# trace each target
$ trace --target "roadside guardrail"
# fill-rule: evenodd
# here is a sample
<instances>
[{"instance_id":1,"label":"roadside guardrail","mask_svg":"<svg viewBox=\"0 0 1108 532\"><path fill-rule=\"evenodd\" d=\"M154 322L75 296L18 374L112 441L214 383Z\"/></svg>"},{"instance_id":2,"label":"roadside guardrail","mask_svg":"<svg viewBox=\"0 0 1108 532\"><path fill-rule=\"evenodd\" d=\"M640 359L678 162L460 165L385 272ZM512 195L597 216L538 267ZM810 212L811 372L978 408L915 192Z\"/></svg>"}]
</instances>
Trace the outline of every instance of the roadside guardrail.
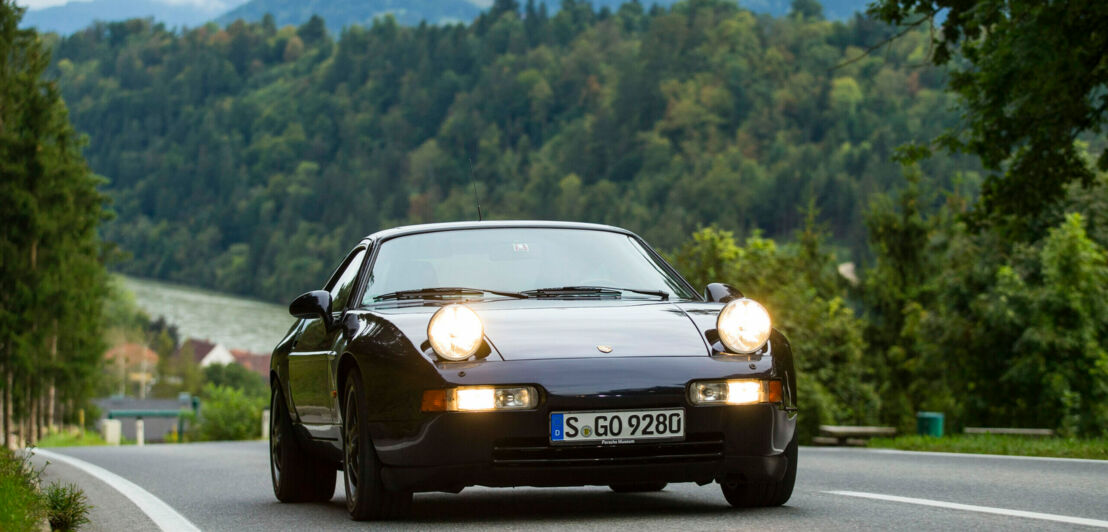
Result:
<instances>
[{"instance_id":1,"label":"roadside guardrail","mask_svg":"<svg viewBox=\"0 0 1108 532\"><path fill-rule=\"evenodd\" d=\"M143 418L148 417L177 418L177 431L178 435L184 434L184 423L187 415L191 414L191 410L184 408L177 410L110 410L107 415L107 420L115 420L119 418L135 418L135 425L136 445L141 446L145 443L144 423ZM117 440L114 444L118 444Z\"/></svg>"},{"instance_id":2,"label":"roadside guardrail","mask_svg":"<svg viewBox=\"0 0 1108 532\"><path fill-rule=\"evenodd\" d=\"M965 434L992 434L1013 435L1043 437L1049 437L1054 435L1054 431L1050 429L1032 428L998 428L976 427L967 427L963 430Z\"/></svg>"},{"instance_id":3,"label":"roadside guardrail","mask_svg":"<svg viewBox=\"0 0 1108 532\"><path fill-rule=\"evenodd\" d=\"M846 426L820 425L821 436L813 437L813 443L819 445L839 445L864 446L869 438L881 436L895 436L897 432L896 427L870 426Z\"/></svg>"}]
</instances>

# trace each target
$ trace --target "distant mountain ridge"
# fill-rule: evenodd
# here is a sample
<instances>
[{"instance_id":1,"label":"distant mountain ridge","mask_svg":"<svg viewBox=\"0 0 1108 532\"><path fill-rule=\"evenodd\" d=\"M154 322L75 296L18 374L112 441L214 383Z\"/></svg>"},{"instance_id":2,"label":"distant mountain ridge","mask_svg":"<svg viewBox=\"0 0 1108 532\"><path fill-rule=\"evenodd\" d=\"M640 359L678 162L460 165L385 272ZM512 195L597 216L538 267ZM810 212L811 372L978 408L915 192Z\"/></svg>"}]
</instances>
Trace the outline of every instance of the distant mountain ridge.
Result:
<instances>
[{"instance_id":1,"label":"distant mountain ridge","mask_svg":"<svg viewBox=\"0 0 1108 532\"><path fill-rule=\"evenodd\" d=\"M302 24L315 15L322 17L333 32L346 26L357 25L371 25L375 18L391 13L401 25L413 26L425 21L434 24L472 21L484 9L469 0L251 0L218 17L215 21L223 25L242 19L251 22L260 21L267 13L272 14L278 26Z\"/></svg>"},{"instance_id":2,"label":"distant mountain ridge","mask_svg":"<svg viewBox=\"0 0 1108 532\"><path fill-rule=\"evenodd\" d=\"M138 18L153 18L169 27L195 27L206 23L245 0L226 0L221 4L207 9L193 4L173 4L160 0L93 0L91 1L71 1L67 4L36 10L27 10L21 23L21 27L34 27L40 31L70 34L85 28L96 21L117 21Z\"/></svg>"},{"instance_id":3,"label":"distant mountain ridge","mask_svg":"<svg viewBox=\"0 0 1108 532\"><path fill-rule=\"evenodd\" d=\"M213 20L223 26L241 18L249 22L260 21L267 13L272 14L278 26L303 24L314 15L321 16L333 33L349 25L370 25L375 18L391 13L401 25L413 26L425 21L434 24L471 21L492 4L492 0L225 0L222 4L207 8L192 4L172 4L162 0L94 0L90 1L72 1L63 5L26 12L22 27L35 27L41 31L69 34L87 27L95 21L116 21L137 18L152 18L171 27L195 27ZM828 0L822 3L825 16L830 19L844 19L859 11L864 11L869 0ZM755 12L781 16L788 13L792 4L792 0L737 0L740 5ZM591 4L598 10L606 7L614 11L622 4L631 0L591 0ZM655 4L668 8L679 0L639 0L646 7ZM550 13L556 11L563 0L550 0L545 2Z\"/></svg>"},{"instance_id":4,"label":"distant mountain ridge","mask_svg":"<svg viewBox=\"0 0 1108 532\"><path fill-rule=\"evenodd\" d=\"M258 22L268 13L273 15L278 26L303 24L313 15L320 15L333 32L350 25L370 25L375 18L391 13L401 25L414 26L424 21L434 24L470 21L492 4L492 0L250 0L240 6L220 16L216 21L223 25L242 19L248 22ZM864 11L869 0L827 0L823 5L824 15L830 19L845 19L860 11ZM792 0L736 0L738 4L755 12L778 16L786 15L792 7ZM590 3L597 12L605 7L613 11L631 0L576 0L582 3ZM680 0L638 0L645 8L654 5L669 7ZM562 5L562 0L537 1L536 5L544 3L552 14ZM518 1L522 7L526 1Z\"/></svg>"}]
</instances>

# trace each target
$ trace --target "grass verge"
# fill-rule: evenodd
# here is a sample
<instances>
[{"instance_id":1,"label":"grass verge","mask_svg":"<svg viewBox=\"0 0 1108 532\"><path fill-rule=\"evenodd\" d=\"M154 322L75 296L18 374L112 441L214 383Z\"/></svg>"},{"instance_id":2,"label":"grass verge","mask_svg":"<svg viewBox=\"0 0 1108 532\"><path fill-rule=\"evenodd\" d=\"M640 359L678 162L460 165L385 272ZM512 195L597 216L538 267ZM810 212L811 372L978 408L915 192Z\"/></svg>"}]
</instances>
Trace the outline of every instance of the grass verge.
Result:
<instances>
[{"instance_id":1,"label":"grass verge","mask_svg":"<svg viewBox=\"0 0 1108 532\"><path fill-rule=\"evenodd\" d=\"M76 531L89 522L88 514L91 507L84 492L75 484L64 484L53 483L46 488L45 499L47 506L49 523L53 531Z\"/></svg>"},{"instance_id":2,"label":"grass verge","mask_svg":"<svg viewBox=\"0 0 1108 532\"><path fill-rule=\"evenodd\" d=\"M1098 459L1108 460L1108 438L1093 438L1089 439L1050 437L1034 437L990 434L979 435L952 435L939 438L924 436L903 436L892 438L874 438L869 441L868 446L872 448L888 448L921 451L1032 456Z\"/></svg>"},{"instance_id":3,"label":"grass verge","mask_svg":"<svg viewBox=\"0 0 1108 532\"><path fill-rule=\"evenodd\" d=\"M95 432L87 431L83 432L71 431L64 431L52 433L41 439L36 446L45 448L50 447L93 446L99 446L108 444Z\"/></svg>"},{"instance_id":4,"label":"grass verge","mask_svg":"<svg viewBox=\"0 0 1108 532\"><path fill-rule=\"evenodd\" d=\"M33 468L25 458L5 448L0 448L0 530L11 531L37 530L47 511L45 501L37 488L38 471Z\"/></svg>"},{"instance_id":5,"label":"grass verge","mask_svg":"<svg viewBox=\"0 0 1108 532\"><path fill-rule=\"evenodd\" d=\"M44 491L40 490L40 476L43 469L36 469L30 464L28 453L16 453L0 447L0 531L27 531L40 530L44 520L48 522L52 531L76 531L89 522L88 515L91 508L83 491L77 485L52 483Z\"/></svg>"}]
</instances>

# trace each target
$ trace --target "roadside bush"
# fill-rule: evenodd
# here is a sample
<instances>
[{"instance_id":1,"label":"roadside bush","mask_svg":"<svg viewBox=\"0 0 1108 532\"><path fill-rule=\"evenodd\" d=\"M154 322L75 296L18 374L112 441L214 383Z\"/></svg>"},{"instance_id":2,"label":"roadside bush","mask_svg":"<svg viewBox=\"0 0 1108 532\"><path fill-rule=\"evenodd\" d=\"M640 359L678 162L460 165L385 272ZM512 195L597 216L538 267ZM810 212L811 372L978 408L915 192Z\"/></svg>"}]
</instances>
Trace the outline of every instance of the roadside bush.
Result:
<instances>
[{"instance_id":1,"label":"roadside bush","mask_svg":"<svg viewBox=\"0 0 1108 532\"><path fill-rule=\"evenodd\" d=\"M846 302L846 287L836 272L834 256L824 249L823 236L810 219L808 227L798 235L796 242L782 245L756 235L749 237L741 247L730 232L711 228L701 229L673 258L673 263L698 288L710 282L725 282L741 290L745 295L761 302L771 314L774 325L788 337L792 346L798 376L799 438L806 443L817 433L819 424L841 424L864 425L875 423L881 404L872 383L873 367L866 358L866 344L862 334L865 326Z\"/></svg>"},{"instance_id":2,"label":"roadside bush","mask_svg":"<svg viewBox=\"0 0 1108 532\"><path fill-rule=\"evenodd\" d=\"M986 224L961 215L967 200L955 193L945 198L947 208L927 216L920 207L932 202L910 175L910 186L894 198L876 197L867 216L875 264L863 273L862 294L866 310L867 340L876 359L883 408L882 421L909 433L915 425L916 410L944 411L949 428L956 431L965 426L1007 426L1055 429L1061 435L1097 438L1108 434L1108 176L1102 176L1090 187L1071 186L1066 199L1033 223L1038 229L1013 241L1010 227L994 222Z\"/></svg>"},{"instance_id":3,"label":"roadside bush","mask_svg":"<svg viewBox=\"0 0 1108 532\"><path fill-rule=\"evenodd\" d=\"M5 448L0 448L0 530L7 531L36 530L42 517L46 515L46 506L41 495L37 492L36 485L39 472L30 465L26 457L20 456Z\"/></svg>"},{"instance_id":4,"label":"roadside bush","mask_svg":"<svg viewBox=\"0 0 1108 532\"><path fill-rule=\"evenodd\" d=\"M262 397L250 397L243 390L224 386L209 385L204 388L199 416L190 431L192 440L199 441L235 440L254 439L260 437L261 411L266 407L266 399Z\"/></svg>"},{"instance_id":5,"label":"roadside bush","mask_svg":"<svg viewBox=\"0 0 1108 532\"><path fill-rule=\"evenodd\" d=\"M53 531L75 531L85 524L89 523L88 514L91 508L83 491L76 484L69 484L61 485L53 482L46 490L45 495L48 512L48 520Z\"/></svg>"},{"instance_id":6,"label":"roadside bush","mask_svg":"<svg viewBox=\"0 0 1108 532\"><path fill-rule=\"evenodd\" d=\"M262 397L267 399L269 392L269 383L260 375L236 363L228 364L212 364L203 369L204 380L209 385L228 387L242 390L248 398Z\"/></svg>"}]
</instances>

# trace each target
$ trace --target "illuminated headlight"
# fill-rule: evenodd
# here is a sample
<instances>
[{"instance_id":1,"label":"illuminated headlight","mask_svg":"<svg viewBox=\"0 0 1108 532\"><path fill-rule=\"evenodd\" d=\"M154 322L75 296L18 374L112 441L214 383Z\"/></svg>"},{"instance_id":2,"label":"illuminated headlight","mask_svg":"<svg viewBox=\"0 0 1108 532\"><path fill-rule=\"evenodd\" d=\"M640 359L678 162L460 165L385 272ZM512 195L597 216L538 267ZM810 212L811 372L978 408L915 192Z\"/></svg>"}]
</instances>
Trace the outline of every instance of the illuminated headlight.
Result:
<instances>
[{"instance_id":1,"label":"illuminated headlight","mask_svg":"<svg viewBox=\"0 0 1108 532\"><path fill-rule=\"evenodd\" d=\"M428 390L424 392L422 401L421 410L425 412L444 411L467 411L522 410L535 408L538 401L538 394L535 388L530 386L472 386L455 388L444 390Z\"/></svg>"},{"instance_id":2,"label":"illuminated headlight","mask_svg":"<svg viewBox=\"0 0 1108 532\"><path fill-rule=\"evenodd\" d=\"M768 340L771 333L771 322L769 314L763 306L750 299L743 298L727 303L717 318L717 331L724 346L733 352L745 354L754 352L763 346Z\"/></svg>"},{"instance_id":3,"label":"illuminated headlight","mask_svg":"<svg viewBox=\"0 0 1108 532\"><path fill-rule=\"evenodd\" d=\"M695 405L707 405L714 404L739 405L763 403L776 403L782 400L782 386L781 381L773 380L747 380L705 381L698 381L690 384L688 396L691 403Z\"/></svg>"},{"instance_id":4,"label":"illuminated headlight","mask_svg":"<svg viewBox=\"0 0 1108 532\"><path fill-rule=\"evenodd\" d=\"M438 355L447 360L456 361L464 360L476 353L482 343L483 335L483 326L481 320L475 312L466 306L458 304L451 304L440 309L432 317L428 325L428 336L431 346Z\"/></svg>"}]
</instances>

